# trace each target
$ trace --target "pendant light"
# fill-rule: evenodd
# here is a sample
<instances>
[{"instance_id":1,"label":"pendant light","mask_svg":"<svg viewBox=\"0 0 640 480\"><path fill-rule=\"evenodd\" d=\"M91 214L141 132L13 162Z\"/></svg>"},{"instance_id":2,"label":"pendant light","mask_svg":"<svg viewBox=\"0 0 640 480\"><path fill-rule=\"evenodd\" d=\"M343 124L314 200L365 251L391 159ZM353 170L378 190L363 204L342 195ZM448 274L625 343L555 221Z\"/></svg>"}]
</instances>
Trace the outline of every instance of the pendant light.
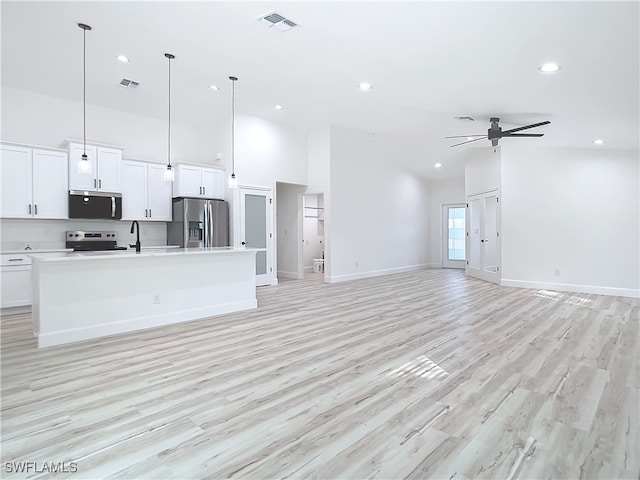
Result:
<instances>
[{"instance_id":1,"label":"pendant light","mask_svg":"<svg viewBox=\"0 0 640 480\"><path fill-rule=\"evenodd\" d=\"M164 172L164 182L173 182L175 178L174 172L172 168L171 161L171 60L175 58L175 56L166 52L164 55L168 60L168 162L166 170Z\"/></svg>"},{"instance_id":2,"label":"pendant light","mask_svg":"<svg viewBox=\"0 0 640 480\"><path fill-rule=\"evenodd\" d=\"M92 27L82 23L78 23L78 27L83 30L83 153L78 163L77 168L79 174L86 175L90 175L92 172L91 162L89 162L86 152L86 32L92 29Z\"/></svg>"},{"instance_id":3,"label":"pendant light","mask_svg":"<svg viewBox=\"0 0 640 480\"><path fill-rule=\"evenodd\" d=\"M232 82L232 112L231 135L231 154L232 172L228 182L229 188L238 188L238 183L237 179L235 175L235 83L238 79L237 77L231 76L229 78Z\"/></svg>"}]
</instances>

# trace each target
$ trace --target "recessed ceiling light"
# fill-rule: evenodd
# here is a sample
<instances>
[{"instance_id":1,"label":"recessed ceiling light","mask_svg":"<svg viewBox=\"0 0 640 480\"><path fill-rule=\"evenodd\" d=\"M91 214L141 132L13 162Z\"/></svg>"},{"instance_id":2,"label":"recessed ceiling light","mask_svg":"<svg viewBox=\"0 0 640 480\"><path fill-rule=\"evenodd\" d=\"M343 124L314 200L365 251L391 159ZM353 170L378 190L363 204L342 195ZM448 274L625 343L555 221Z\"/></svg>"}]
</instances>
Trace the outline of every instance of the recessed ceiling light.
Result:
<instances>
[{"instance_id":1,"label":"recessed ceiling light","mask_svg":"<svg viewBox=\"0 0 640 480\"><path fill-rule=\"evenodd\" d=\"M561 68L558 64L552 63L546 63L542 65L539 68L540 71L546 73L551 73L559 71Z\"/></svg>"},{"instance_id":2,"label":"recessed ceiling light","mask_svg":"<svg viewBox=\"0 0 640 480\"><path fill-rule=\"evenodd\" d=\"M474 140L475 137L470 136L466 138L468 141Z\"/></svg>"},{"instance_id":3,"label":"recessed ceiling light","mask_svg":"<svg viewBox=\"0 0 640 480\"><path fill-rule=\"evenodd\" d=\"M211 90L218 91L219 89L219 87L215 85L211 84L213 85L209 85L209 87Z\"/></svg>"},{"instance_id":4,"label":"recessed ceiling light","mask_svg":"<svg viewBox=\"0 0 640 480\"><path fill-rule=\"evenodd\" d=\"M371 84L364 82L359 84L359 88L363 91L370 91L372 88Z\"/></svg>"},{"instance_id":5,"label":"recessed ceiling light","mask_svg":"<svg viewBox=\"0 0 640 480\"><path fill-rule=\"evenodd\" d=\"M275 105L275 109L278 110L283 110L283 107L280 105Z\"/></svg>"},{"instance_id":6,"label":"recessed ceiling light","mask_svg":"<svg viewBox=\"0 0 640 480\"><path fill-rule=\"evenodd\" d=\"M437 163L433 166L436 168L441 168L442 166L442 164L441 163Z\"/></svg>"},{"instance_id":7,"label":"recessed ceiling light","mask_svg":"<svg viewBox=\"0 0 640 480\"><path fill-rule=\"evenodd\" d=\"M129 61L128 57L127 57L123 55L119 55L116 57L120 62L124 63L128 63Z\"/></svg>"},{"instance_id":8,"label":"recessed ceiling light","mask_svg":"<svg viewBox=\"0 0 640 480\"><path fill-rule=\"evenodd\" d=\"M605 143L604 140L600 139L597 139L593 141L593 144L597 145L601 145Z\"/></svg>"}]
</instances>

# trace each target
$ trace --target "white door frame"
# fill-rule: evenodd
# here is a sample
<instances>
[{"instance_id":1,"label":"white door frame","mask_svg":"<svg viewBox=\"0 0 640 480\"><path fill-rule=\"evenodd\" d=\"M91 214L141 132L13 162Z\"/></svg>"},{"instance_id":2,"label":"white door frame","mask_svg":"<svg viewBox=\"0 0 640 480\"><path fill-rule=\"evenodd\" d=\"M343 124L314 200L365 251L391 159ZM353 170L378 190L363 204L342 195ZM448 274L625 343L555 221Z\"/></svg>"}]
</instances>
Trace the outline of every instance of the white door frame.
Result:
<instances>
[{"instance_id":1,"label":"white door frame","mask_svg":"<svg viewBox=\"0 0 640 480\"><path fill-rule=\"evenodd\" d=\"M466 259L465 273L470 276L494 283L499 285L501 280L501 240L500 233L501 229L500 198L500 192L498 188L487 192L467 196L466 229ZM489 235L486 229L486 222L487 218L485 206L485 199L495 197L496 203L496 229L495 236ZM471 214L469 206L474 201L479 201L478 222L479 227L477 232L471 232ZM495 244L495 266L485 265L487 245L492 242ZM469 264L472 248L472 242L477 242L476 248L479 253L479 263L477 268Z\"/></svg>"},{"instance_id":2,"label":"white door frame","mask_svg":"<svg viewBox=\"0 0 640 480\"><path fill-rule=\"evenodd\" d=\"M466 258L461 260L450 260L448 257L448 208L465 208L465 203L456 203L454 204L442 204L442 268L455 268L464 269L466 264ZM465 242L465 257L466 255L466 240ZM465 212L465 221L466 223L466 210ZM465 231L467 231L466 226L465 224Z\"/></svg>"},{"instance_id":3,"label":"white door frame","mask_svg":"<svg viewBox=\"0 0 640 480\"><path fill-rule=\"evenodd\" d=\"M243 243L245 235L245 194L262 195L266 197L266 227L267 231L266 244L266 255L267 263L266 267L267 271L262 275L256 275L256 286L269 285L277 285L277 280L275 270L274 236L273 191L272 187L261 187L242 185L239 188L239 215L240 237L236 243Z\"/></svg>"}]
</instances>

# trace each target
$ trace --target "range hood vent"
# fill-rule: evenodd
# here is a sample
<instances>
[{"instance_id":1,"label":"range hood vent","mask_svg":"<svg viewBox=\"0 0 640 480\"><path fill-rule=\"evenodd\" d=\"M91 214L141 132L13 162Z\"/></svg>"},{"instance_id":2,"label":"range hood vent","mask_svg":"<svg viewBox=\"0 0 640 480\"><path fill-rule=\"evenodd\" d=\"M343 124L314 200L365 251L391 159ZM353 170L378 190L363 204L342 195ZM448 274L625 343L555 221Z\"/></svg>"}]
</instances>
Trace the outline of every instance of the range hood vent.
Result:
<instances>
[{"instance_id":1,"label":"range hood vent","mask_svg":"<svg viewBox=\"0 0 640 480\"><path fill-rule=\"evenodd\" d=\"M259 17L258 20L266 24L271 28L273 28L278 31L283 32L291 29L298 26L298 24L275 11L273 11Z\"/></svg>"}]
</instances>

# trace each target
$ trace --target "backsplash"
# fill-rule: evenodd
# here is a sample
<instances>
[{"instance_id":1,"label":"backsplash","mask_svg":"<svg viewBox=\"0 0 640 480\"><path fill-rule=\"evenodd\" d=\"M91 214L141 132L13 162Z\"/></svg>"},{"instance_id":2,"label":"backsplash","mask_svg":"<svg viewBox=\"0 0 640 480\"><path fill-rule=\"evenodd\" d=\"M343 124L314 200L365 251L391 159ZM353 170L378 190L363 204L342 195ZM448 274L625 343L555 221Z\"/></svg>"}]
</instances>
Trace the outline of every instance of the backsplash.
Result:
<instances>
[{"instance_id":1,"label":"backsplash","mask_svg":"<svg viewBox=\"0 0 640 480\"><path fill-rule=\"evenodd\" d=\"M135 235L130 233L131 222L127 221L99 220L58 220L0 219L0 251L23 250L28 245L33 249L56 249L65 247L65 232L70 230L115 231L118 235L118 245L125 246L135 242ZM140 238L143 246L166 245L166 222L140 222Z\"/></svg>"}]
</instances>

